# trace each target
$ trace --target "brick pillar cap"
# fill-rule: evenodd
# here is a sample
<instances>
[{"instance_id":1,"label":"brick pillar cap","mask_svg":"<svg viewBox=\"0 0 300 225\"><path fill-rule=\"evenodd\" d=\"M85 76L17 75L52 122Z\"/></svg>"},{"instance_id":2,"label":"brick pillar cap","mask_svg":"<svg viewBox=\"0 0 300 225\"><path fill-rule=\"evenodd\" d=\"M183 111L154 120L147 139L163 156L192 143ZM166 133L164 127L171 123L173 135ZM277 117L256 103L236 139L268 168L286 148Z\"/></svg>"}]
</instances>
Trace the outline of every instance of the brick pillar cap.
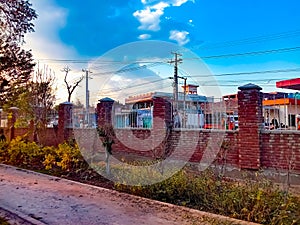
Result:
<instances>
[{"instance_id":1,"label":"brick pillar cap","mask_svg":"<svg viewBox=\"0 0 300 225\"><path fill-rule=\"evenodd\" d=\"M254 89L258 90L262 90L263 89L259 86L251 83L248 83L248 84L238 87L238 89L243 91L244 90L250 90Z\"/></svg>"},{"instance_id":2,"label":"brick pillar cap","mask_svg":"<svg viewBox=\"0 0 300 225\"><path fill-rule=\"evenodd\" d=\"M114 102L114 100L108 97L107 97L100 99L99 102Z\"/></svg>"}]
</instances>

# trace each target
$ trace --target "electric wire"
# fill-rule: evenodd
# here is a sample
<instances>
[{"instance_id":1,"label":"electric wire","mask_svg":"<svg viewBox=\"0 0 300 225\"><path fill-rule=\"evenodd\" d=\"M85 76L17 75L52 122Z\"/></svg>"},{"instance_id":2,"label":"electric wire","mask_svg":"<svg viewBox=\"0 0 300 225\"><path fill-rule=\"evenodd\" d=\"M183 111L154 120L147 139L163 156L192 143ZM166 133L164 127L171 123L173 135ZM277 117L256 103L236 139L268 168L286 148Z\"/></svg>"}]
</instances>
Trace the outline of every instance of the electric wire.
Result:
<instances>
[{"instance_id":1,"label":"electric wire","mask_svg":"<svg viewBox=\"0 0 300 225\"><path fill-rule=\"evenodd\" d=\"M280 73L285 73L296 72L300 71L300 68L295 68L291 69L286 69L268 70L261 71L243 72L230 73L214 74L209 74L203 75L205 74L197 75L198 74L191 75L189 76L196 77L216 77L233 76L240 76L249 75L258 74L262 74L275 73L273 74Z\"/></svg>"},{"instance_id":2,"label":"electric wire","mask_svg":"<svg viewBox=\"0 0 300 225\"><path fill-rule=\"evenodd\" d=\"M300 30L295 30L291 31L276 33L269 35L264 35L242 39L224 42L214 43L203 45L193 46L192 45L191 50L200 49L213 49L217 48L230 47L239 45L252 44L256 44L260 42L264 42L274 40L289 38L297 36L300 36Z\"/></svg>"},{"instance_id":3,"label":"electric wire","mask_svg":"<svg viewBox=\"0 0 300 225\"><path fill-rule=\"evenodd\" d=\"M296 51L300 50L300 46L294 46L296 47L291 47L275 49L248 52L236 53L219 55L215 55L203 56L187 58L182 58L182 60L196 60L203 59L220 58L237 57L254 55L271 54L286 52ZM108 61L100 60L96 62L93 63L98 64L108 63L112 64L117 63L123 63L121 64L128 63L151 63L156 64L167 63L167 61L163 60L155 62L151 61L137 61L139 60L133 61L122 61L124 62L118 61ZM82 63L84 62L87 63L91 61L87 60L84 61L82 60L70 59L37 59L40 60L44 60L49 62L60 63L67 62L78 63ZM143 67L145 65L143 65L139 67Z\"/></svg>"}]
</instances>

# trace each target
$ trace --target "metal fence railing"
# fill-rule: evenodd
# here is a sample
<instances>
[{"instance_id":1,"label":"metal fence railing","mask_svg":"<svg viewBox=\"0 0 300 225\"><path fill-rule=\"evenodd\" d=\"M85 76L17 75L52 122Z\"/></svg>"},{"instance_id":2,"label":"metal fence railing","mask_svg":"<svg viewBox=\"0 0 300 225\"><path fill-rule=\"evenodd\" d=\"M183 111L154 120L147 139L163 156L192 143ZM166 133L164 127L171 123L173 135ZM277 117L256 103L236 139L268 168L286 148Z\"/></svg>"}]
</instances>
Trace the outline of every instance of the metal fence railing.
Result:
<instances>
[{"instance_id":1,"label":"metal fence railing","mask_svg":"<svg viewBox=\"0 0 300 225\"><path fill-rule=\"evenodd\" d=\"M177 112L180 125L173 128L194 129L207 129L230 130L237 130L239 126L238 105L237 99L227 100L211 97L205 102L179 102ZM273 98L270 94L267 98L263 99L263 106L264 128L267 130L300 130L300 98L296 95L287 95L277 96ZM115 107L114 113L112 117L113 124L115 128L130 128L151 129L155 120L153 117L153 106L151 105L144 108L134 108L130 109L129 105L123 105L119 107ZM85 127L87 123L87 117L84 109L74 109L73 123L75 127ZM97 117L92 108L88 117L89 119L89 127L95 127L97 123ZM174 109L169 112L174 124L176 114Z\"/></svg>"},{"instance_id":2,"label":"metal fence railing","mask_svg":"<svg viewBox=\"0 0 300 225\"><path fill-rule=\"evenodd\" d=\"M174 109L170 111L170 118L173 118L173 124L174 128L197 129L220 129L225 130L227 129L234 130L238 129L238 117L236 111L232 110L228 110L225 103L222 99L210 97L206 102L179 102L178 107L178 111ZM134 109L120 109L116 110L113 120L115 128L152 128L154 120L153 117L153 107L148 108Z\"/></svg>"},{"instance_id":3,"label":"metal fence railing","mask_svg":"<svg viewBox=\"0 0 300 225\"><path fill-rule=\"evenodd\" d=\"M286 95L282 98L274 99L265 99L263 102L263 112L265 128L267 130L274 130L278 129L283 130L300 130L300 99L294 95Z\"/></svg>"},{"instance_id":4,"label":"metal fence railing","mask_svg":"<svg viewBox=\"0 0 300 225\"><path fill-rule=\"evenodd\" d=\"M121 110L114 115L114 126L117 128L145 128L147 129L152 128L153 124L153 113L152 109L146 109L148 108L144 109Z\"/></svg>"}]
</instances>

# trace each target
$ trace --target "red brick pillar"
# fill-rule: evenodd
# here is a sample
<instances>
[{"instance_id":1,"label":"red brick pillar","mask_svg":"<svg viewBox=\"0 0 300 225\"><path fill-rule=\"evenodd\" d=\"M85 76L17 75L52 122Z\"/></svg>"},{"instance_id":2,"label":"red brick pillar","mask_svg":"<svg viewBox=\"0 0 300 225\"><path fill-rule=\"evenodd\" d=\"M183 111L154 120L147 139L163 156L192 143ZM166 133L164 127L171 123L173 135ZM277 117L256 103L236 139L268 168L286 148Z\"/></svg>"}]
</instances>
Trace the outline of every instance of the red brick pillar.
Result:
<instances>
[{"instance_id":1,"label":"red brick pillar","mask_svg":"<svg viewBox=\"0 0 300 225\"><path fill-rule=\"evenodd\" d=\"M153 128L157 128L162 129L160 128L165 128L171 124L172 118L172 110L171 112L172 107L170 102L162 98L158 97L154 97L153 102ZM158 118L157 120L154 118Z\"/></svg>"},{"instance_id":2,"label":"red brick pillar","mask_svg":"<svg viewBox=\"0 0 300 225\"><path fill-rule=\"evenodd\" d=\"M245 169L260 169L260 154L261 138L260 136L263 125L262 102L263 96L262 92L259 92L263 89L257 85L251 84L247 84L247 85L239 87L238 98L239 133L238 137L239 155L239 164L240 168Z\"/></svg>"},{"instance_id":3,"label":"red brick pillar","mask_svg":"<svg viewBox=\"0 0 300 225\"><path fill-rule=\"evenodd\" d=\"M11 107L10 109L9 107L8 116L8 126L9 132L7 140L11 141L11 140L15 138L15 123L17 119L18 115L18 110L20 110L16 107Z\"/></svg>"},{"instance_id":4,"label":"red brick pillar","mask_svg":"<svg viewBox=\"0 0 300 225\"><path fill-rule=\"evenodd\" d=\"M153 100L153 121L151 133L152 143L152 150L154 155L153 156L157 158L166 157L166 155L170 152L167 148L168 138L168 129L166 128L171 128L172 126L171 122L172 118L172 106L170 102L160 97L154 97Z\"/></svg>"},{"instance_id":5,"label":"red brick pillar","mask_svg":"<svg viewBox=\"0 0 300 225\"><path fill-rule=\"evenodd\" d=\"M73 129L72 118L72 113L73 107L72 103L68 102L64 102L66 103L62 103L59 105L58 114L59 117L58 122L58 136L60 140L60 142L67 141L73 138L73 132L72 127Z\"/></svg>"},{"instance_id":6,"label":"red brick pillar","mask_svg":"<svg viewBox=\"0 0 300 225\"><path fill-rule=\"evenodd\" d=\"M114 100L110 98L106 97L107 98L100 99L98 104L97 105L96 113L97 115L97 123L98 127L105 126L103 125L108 124L113 125L113 116L112 118Z\"/></svg>"}]
</instances>

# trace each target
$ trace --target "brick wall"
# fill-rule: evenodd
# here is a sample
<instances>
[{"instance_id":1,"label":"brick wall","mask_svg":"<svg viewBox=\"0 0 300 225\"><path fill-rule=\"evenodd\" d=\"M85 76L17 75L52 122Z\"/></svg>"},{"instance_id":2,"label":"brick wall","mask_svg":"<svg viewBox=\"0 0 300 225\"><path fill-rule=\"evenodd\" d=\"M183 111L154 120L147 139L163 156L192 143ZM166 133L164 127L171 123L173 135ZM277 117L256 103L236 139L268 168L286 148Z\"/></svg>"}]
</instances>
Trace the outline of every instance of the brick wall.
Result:
<instances>
[{"instance_id":1,"label":"brick wall","mask_svg":"<svg viewBox=\"0 0 300 225\"><path fill-rule=\"evenodd\" d=\"M62 141L58 134L57 129L51 128L47 128L44 130L42 130L37 133L39 133L37 138L39 143L45 146L58 146L58 144L62 143ZM29 128L14 128L14 136L11 138L13 139L17 137L26 137L26 139L30 141L34 141L33 130ZM8 128L4 128L4 133L6 137L9 137L10 130Z\"/></svg>"},{"instance_id":2,"label":"brick wall","mask_svg":"<svg viewBox=\"0 0 300 225\"><path fill-rule=\"evenodd\" d=\"M48 146L56 146L61 143L62 143L66 140L69 140L74 137L73 133L72 124L72 112L73 106L70 102L66 102L59 105L59 119L57 128L51 128L39 129L35 135L34 132L34 126L32 121L27 128L15 128L14 123L16 122L18 114L18 109L14 107L10 108L10 116L8 119L8 126L3 130L7 140L11 140L19 136L24 137L26 136L26 139L30 141L35 141L43 145Z\"/></svg>"},{"instance_id":3,"label":"brick wall","mask_svg":"<svg viewBox=\"0 0 300 225\"><path fill-rule=\"evenodd\" d=\"M115 143L113 146L113 152L123 155L135 155L153 158L168 158L194 162L217 163L221 164L226 162L229 165L235 166L242 169L252 169L256 170L262 168L290 169L295 172L300 173L300 131L264 131L262 128L263 117L262 116L262 97L261 88L255 85L249 84L239 88L238 97L239 130L235 131L197 130L173 129L169 129L169 125L171 121L171 103L161 98L157 98L153 99L154 111L153 109L154 120L153 129L115 129L116 137ZM47 129L41 132L39 138L40 142L45 145L57 145L65 140L73 137L73 130L68 127L69 122L64 122L71 120L72 107L69 103L61 106L58 130L52 129ZM112 122L113 100L105 98L100 101L97 107L99 126ZM97 137L96 130L91 128L79 132L79 136L88 148L92 148ZM30 133L30 129L24 129L14 128L10 127L5 129L5 133L9 139L18 136Z\"/></svg>"},{"instance_id":4,"label":"brick wall","mask_svg":"<svg viewBox=\"0 0 300 225\"><path fill-rule=\"evenodd\" d=\"M294 131L263 131L261 134L262 143L261 146L261 168L265 168L288 169L300 172L300 132Z\"/></svg>"},{"instance_id":5,"label":"brick wall","mask_svg":"<svg viewBox=\"0 0 300 225\"><path fill-rule=\"evenodd\" d=\"M121 154L128 154L147 157L152 159L165 157L170 155L177 146L180 149L170 158L177 159L182 159L189 155L188 161L193 162L200 162L202 159L204 151L210 151L207 147L210 138L214 136L223 136L222 144L217 143L214 147L219 148L215 157L214 163L221 164L226 162L226 164L241 168L240 162L239 139L238 140L239 131L226 131L225 133L221 131L195 130L184 130L186 131L173 130L168 140L168 147L166 155L159 149L163 148L163 142L147 142L153 144L154 148L152 150L151 145L145 146L146 141L151 135L151 130L133 129L135 130L124 129L117 129L116 132L120 138L113 147L114 153ZM291 171L300 172L300 132L274 131L263 131L261 134L260 159L259 168L275 168L280 170L289 168ZM184 139L185 146L180 146L179 139ZM142 141L140 142L132 142L132 136ZM145 150L148 146L151 150ZM126 139L126 143L121 142ZM125 145L127 143L131 143L131 145ZM192 144L196 141L196 145ZM249 150L252 148L249 145ZM257 162L255 158L255 163Z\"/></svg>"},{"instance_id":6,"label":"brick wall","mask_svg":"<svg viewBox=\"0 0 300 225\"><path fill-rule=\"evenodd\" d=\"M152 159L158 159L167 157L171 159L184 160L192 162L201 162L204 153L217 152L216 156L212 155L209 157L212 157L214 162L223 163L225 159L227 164L235 166L238 166L239 159L237 131L229 131L225 132L221 131L197 130L172 130L168 138L165 133L157 140L150 130L140 129L117 129L115 130L117 138L113 147L113 152L119 154L130 154L140 156L148 157ZM213 152L207 145L213 145ZM168 140L167 144L163 141L166 136ZM219 143L217 140L219 137Z\"/></svg>"},{"instance_id":7,"label":"brick wall","mask_svg":"<svg viewBox=\"0 0 300 225\"><path fill-rule=\"evenodd\" d=\"M226 162L228 164L243 169L252 169L256 170L263 168L291 169L295 172L300 172L300 133L283 131L279 132L275 131L271 131L267 132L263 130L262 100L263 96L260 87L252 84L248 84L239 88L238 97L239 131L233 131L191 130L173 130L168 134L166 127L159 124L150 130L128 129L116 129L117 137L116 143L113 148L116 153L136 155L144 156L154 158L161 158L166 157L194 162L212 162L221 164ZM167 103L161 99L157 99L154 103L154 116L165 119L167 121L169 120Z\"/></svg>"}]
</instances>

